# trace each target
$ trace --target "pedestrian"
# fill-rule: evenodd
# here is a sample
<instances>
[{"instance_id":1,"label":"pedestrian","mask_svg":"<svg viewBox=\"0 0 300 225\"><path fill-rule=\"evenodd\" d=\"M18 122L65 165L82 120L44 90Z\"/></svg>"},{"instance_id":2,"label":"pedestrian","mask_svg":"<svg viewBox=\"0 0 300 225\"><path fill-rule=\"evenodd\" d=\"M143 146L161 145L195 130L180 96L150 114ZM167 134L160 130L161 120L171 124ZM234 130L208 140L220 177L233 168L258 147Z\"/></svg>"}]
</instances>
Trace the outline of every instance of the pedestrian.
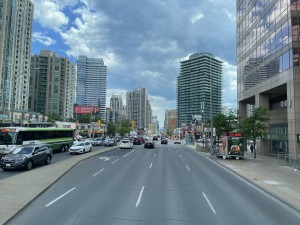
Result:
<instances>
[{"instance_id":1,"label":"pedestrian","mask_svg":"<svg viewBox=\"0 0 300 225\"><path fill-rule=\"evenodd\" d=\"M250 147L251 153L253 153L254 148L252 143Z\"/></svg>"}]
</instances>

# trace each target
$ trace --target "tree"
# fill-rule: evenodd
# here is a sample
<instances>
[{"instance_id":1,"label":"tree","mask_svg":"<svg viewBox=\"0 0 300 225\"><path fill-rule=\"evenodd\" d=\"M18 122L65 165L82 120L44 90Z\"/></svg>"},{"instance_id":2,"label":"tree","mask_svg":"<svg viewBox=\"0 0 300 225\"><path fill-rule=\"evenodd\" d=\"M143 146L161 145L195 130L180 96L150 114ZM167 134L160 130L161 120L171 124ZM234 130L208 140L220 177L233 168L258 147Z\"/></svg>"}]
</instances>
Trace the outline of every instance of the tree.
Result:
<instances>
[{"instance_id":1,"label":"tree","mask_svg":"<svg viewBox=\"0 0 300 225\"><path fill-rule=\"evenodd\" d=\"M61 119L60 115L58 114L49 114L51 115L47 115L49 123L50 122L60 121Z\"/></svg>"},{"instance_id":2,"label":"tree","mask_svg":"<svg viewBox=\"0 0 300 225\"><path fill-rule=\"evenodd\" d=\"M116 126L111 122L110 121L107 127L107 135L110 136L115 136L116 130Z\"/></svg>"},{"instance_id":3,"label":"tree","mask_svg":"<svg viewBox=\"0 0 300 225\"><path fill-rule=\"evenodd\" d=\"M267 109L263 107L259 107L254 109L251 116L247 118L240 122L240 126L239 127L243 133L243 134L246 138L250 138L253 140L254 148L253 147L254 154L254 158L256 158L256 142L257 138L261 138L266 135L267 125L267 123L270 119L269 113Z\"/></svg>"},{"instance_id":4,"label":"tree","mask_svg":"<svg viewBox=\"0 0 300 225\"><path fill-rule=\"evenodd\" d=\"M81 123L90 123L91 121L91 115L89 114L81 114L83 115L79 115L78 121Z\"/></svg>"},{"instance_id":5,"label":"tree","mask_svg":"<svg viewBox=\"0 0 300 225\"><path fill-rule=\"evenodd\" d=\"M131 123L129 119L123 119L122 121L121 119L119 130L120 135L123 136L126 134L129 134L131 130Z\"/></svg>"},{"instance_id":6,"label":"tree","mask_svg":"<svg viewBox=\"0 0 300 225\"><path fill-rule=\"evenodd\" d=\"M214 126L216 129L216 134L218 137L222 135L224 133L228 133L232 132L236 129L236 125L238 120L237 113L236 109L229 109L227 115L220 113L216 114L213 118L213 122Z\"/></svg>"}]
</instances>

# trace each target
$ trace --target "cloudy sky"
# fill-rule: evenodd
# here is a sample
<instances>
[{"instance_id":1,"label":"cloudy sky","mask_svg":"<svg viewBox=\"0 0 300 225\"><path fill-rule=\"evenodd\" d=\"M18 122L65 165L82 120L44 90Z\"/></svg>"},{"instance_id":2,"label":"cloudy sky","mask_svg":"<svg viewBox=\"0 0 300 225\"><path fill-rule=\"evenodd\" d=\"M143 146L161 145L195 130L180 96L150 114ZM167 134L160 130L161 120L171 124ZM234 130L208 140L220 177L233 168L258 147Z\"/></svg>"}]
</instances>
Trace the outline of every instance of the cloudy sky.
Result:
<instances>
[{"instance_id":1,"label":"cloudy sky","mask_svg":"<svg viewBox=\"0 0 300 225\"><path fill-rule=\"evenodd\" d=\"M153 111L153 115L157 115L162 128L165 109L176 109L176 79L180 70L180 61L187 59L192 53L206 52L211 53L223 61L223 106L230 108L236 108L236 76L235 1L231 0L32 0L35 6L34 15L32 53L39 54L40 50L47 49L68 58L75 64L77 55L85 55L92 57L99 57L103 59L108 68L107 107L112 94L123 95L125 101L125 93L144 86L148 91L150 103Z\"/></svg>"}]
</instances>

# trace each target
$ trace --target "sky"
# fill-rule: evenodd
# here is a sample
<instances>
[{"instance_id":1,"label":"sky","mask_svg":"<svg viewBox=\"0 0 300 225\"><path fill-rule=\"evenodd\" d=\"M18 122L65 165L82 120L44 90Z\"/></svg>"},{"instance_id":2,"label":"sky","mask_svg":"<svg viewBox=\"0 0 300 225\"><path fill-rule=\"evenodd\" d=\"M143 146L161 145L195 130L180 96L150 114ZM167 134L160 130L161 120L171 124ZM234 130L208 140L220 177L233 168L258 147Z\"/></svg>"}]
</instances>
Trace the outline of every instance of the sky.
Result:
<instances>
[{"instance_id":1,"label":"sky","mask_svg":"<svg viewBox=\"0 0 300 225\"><path fill-rule=\"evenodd\" d=\"M161 127L163 128L165 109L176 109L176 82L180 69L180 62L187 59L191 54L204 52L212 54L223 62L223 74L222 105L230 109L237 108L236 73L236 1L228 0L85 0L31 0L34 4L34 16L32 42L32 54L39 54L41 50L49 50L61 56L66 57L75 64L77 55L84 55L91 57L102 58L108 69L107 88L107 101L105 105L109 106L111 95L122 95L125 104L126 92L143 87L147 90L153 116L157 116Z\"/></svg>"}]
</instances>

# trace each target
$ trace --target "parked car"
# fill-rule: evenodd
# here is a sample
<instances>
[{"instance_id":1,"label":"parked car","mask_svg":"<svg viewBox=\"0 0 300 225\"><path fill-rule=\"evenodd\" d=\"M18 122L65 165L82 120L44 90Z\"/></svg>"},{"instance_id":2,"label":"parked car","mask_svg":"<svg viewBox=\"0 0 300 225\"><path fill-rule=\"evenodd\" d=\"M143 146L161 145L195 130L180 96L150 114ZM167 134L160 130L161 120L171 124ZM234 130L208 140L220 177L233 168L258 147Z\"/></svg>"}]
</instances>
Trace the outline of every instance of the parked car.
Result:
<instances>
[{"instance_id":1,"label":"parked car","mask_svg":"<svg viewBox=\"0 0 300 225\"><path fill-rule=\"evenodd\" d=\"M116 146L116 141L113 139L106 139L104 143L104 146Z\"/></svg>"},{"instance_id":2,"label":"parked car","mask_svg":"<svg viewBox=\"0 0 300 225\"><path fill-rule=\"evenodd\" d=\"M102 138L95 138L92 142L92 146L100 146L104 144L104 142Z\"/></svg>"},{"instance_id":3,"label":"parked car","mask_svg":"<svg viewBox=\"0 0 300 225\"><path fill-rule=\"evenodd\" d=\"M156 142L152 141L149 140L144 143L144 148L155 148L155 143Z\"/></svg>"},{"instance_id":4,"label":"parked car","mask_svg":"<svg viewBox=\"0 0 300 225\"><path fill-rule=\"evenodd\" d=\"M161 144L168 144L168 139L164 138L161 139Z\"/></svg>"},{"instance_id":5,"label":"parked car","mask_svg":"<svg viewBox=\"0 0 300 225\"><path fill-rule=\"evenodd\" d=\"M90 152L92 151L92 146L91 142L87 141L81 141L83 142L79 142L75 145L71 146L69 150L69 154L77 153L81 153Z\"/></svg>"},{"instance_id":6,"label":"parked car","mask_svg":"<svg viewBox=\"0 0 300 225\"><path fill-rule=\"evenodd\" d=\"M179 138L175 138L174 143L175 144L181 144L181 140Z\"/></svg>"},{"instance_id":7,"label":"parked car","mask_svg":"<svg viewBox=\"0 0 300 225\"><path fill-rule=\"evenodd\" d=\"M9 154L6 155L1 158L0 163L0 167L4 170L6 170L16 168L24 168L28 170L32 169L33 166L40 163L49 164L50 164L51 161L53 156L53 151L51 147L47 144L43 143L38 143L40 144L33 144L23 145L18 147L13 151Z\"/></svg>"},{"instance_id":8,"label":"parked car","mask_svg":"<svg viewBox=\"0 0 300 225\"><path fill-rule=\"evenodd\" d=\"M131 149L133 148L133 143L129 141L131 140L127 139L129 140L124 140L124 138L121 142L120 147L120 149L128 149L126 148Z\"/></svg>"}]
</instances>

